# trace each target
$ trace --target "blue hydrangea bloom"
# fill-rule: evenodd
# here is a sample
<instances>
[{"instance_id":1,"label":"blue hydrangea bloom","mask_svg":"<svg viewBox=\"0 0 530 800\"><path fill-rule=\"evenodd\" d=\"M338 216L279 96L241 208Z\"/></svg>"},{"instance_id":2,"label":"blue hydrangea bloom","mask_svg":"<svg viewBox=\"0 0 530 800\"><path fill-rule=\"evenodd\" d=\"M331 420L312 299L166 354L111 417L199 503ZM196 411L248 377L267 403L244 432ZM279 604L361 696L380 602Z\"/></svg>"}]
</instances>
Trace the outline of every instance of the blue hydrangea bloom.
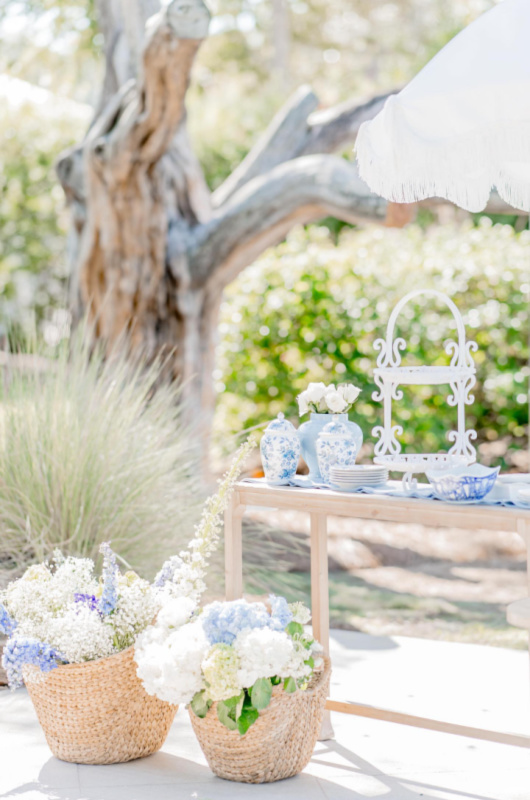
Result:
<instances>
[{"instance_id":1,"label":"blue hydrangea bloom","mask_svg":"<svg viewBox=\"0 0 530 800\"><path fill-rule=\"evenodd\" d=\"M271 607L271 615L272 623L280 630L284 630L293 619L293 615L285 598L273 595L269 595L269 600Z\"/></svg>"},{"instance_id":2,"label":"blue hydrangea bloom","mask_svg":"<svg viewBox=\"0 0 530 800\"><path fill-rule=\"evenodd\" d=\"M15 636L10 639L4 647L2 664L6 672L10 688L14 689L23 686L23 679L22 670L25 665L31 664L39 667L42 672L48 672L66 662L66 658L56 650L47 644L32 638L19 638Z\"/></svg>"},{"instance_id":3,"label":"blue hydrangea bloom","mask_svg":"<svg viewBox=\"0 0 530 800\"><path fill-rule=\"evenodd\" d=\"M88 606L91 610L99 612L99 602L97 598L93 595L88 594L84 593L74 593L74 600L76 604L84 605Z\"/></svg>"},{"instance_id":4,"label":"blue hydrangea bloom","mask_svg":"<svg viewBox=\"0 0 530 800\"><path fill-rule=\"evenodd\" d=\"M109 615L116 607L118 599L118 593L117 582L119 571L116 561L116 556L110 547L109 543L102 543L100 550L104 558L102 575L103 577L103 590L99 605L100 610L103 615Z\"/></svg>"},{"instance_id":5,"label":"blue hydrangea bloom","mask_svg":"<svg viewBox=\"0 0 530 800\"><path fill-rule=\"evenodd\" d=\"M17 626L16 620L12 619L4 605L0 603L0 634L2 634L9 637L13 633Z\"/></svg>"},{"instance_id":6,"label":"blue hydrangea bloom","mask_svg":"<svg viewBox=\"0 0 530 800\"><path fill-rule=\"evenodd\" d=\"M277 627L273 622L265 607L262 603L248 603L245 599L226 602L216 601L207 606L200 618L205 634L211 644L222 643L231 645L240 631L259 628Z\"/></svg>"}]
</instances>

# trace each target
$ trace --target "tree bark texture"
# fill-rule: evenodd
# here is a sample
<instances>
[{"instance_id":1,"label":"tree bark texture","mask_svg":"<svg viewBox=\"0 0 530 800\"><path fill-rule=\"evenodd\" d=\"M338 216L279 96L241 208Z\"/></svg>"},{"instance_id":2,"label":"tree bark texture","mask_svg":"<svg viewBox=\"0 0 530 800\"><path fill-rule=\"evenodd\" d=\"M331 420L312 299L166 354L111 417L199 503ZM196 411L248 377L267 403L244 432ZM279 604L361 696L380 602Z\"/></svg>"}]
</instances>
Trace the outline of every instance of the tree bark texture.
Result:
<instances>
[{"instance_id":1,"label":"tree bark texture","mask_svg":"<svg viewBox=\"0 0 530 800\"><path fill-rule=\"evenodd\" d=\"M60 157L57 171L72 211L70 243L72 305L76 318L87 313L92 317L97 335L112 346L126 331L133 347L151 358L168 352L171 376L184 382L184 395L195 415L199 411L204 430L209 430L214 404L212 377L218 311L224 288L266 248L281 241L293 225L332 215L354 223L367 220L385 222L388 205L361 182L353 164L334 154L352 145L360 124L377 113L386 97L351 103L326 111L318 111L318 100L309 88L301 87L278 113L251 152L223 185L210 195L201 168L191 148L186 129L185 98L194 57L208 29L209 14L202 0L174 0L161 9L158 0L97 0L105 42L106 75L97 112L84 141Z\"/></svg>"}]
</instances>

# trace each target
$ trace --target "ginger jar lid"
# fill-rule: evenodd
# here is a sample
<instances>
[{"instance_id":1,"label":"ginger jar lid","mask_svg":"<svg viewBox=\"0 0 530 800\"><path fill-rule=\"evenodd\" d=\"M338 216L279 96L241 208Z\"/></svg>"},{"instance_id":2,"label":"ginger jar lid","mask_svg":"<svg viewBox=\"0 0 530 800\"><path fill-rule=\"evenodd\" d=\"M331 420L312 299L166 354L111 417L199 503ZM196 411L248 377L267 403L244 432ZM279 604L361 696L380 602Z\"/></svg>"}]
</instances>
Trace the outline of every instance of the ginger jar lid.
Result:
<instances>
[{"instance_id":1,"label":"ginger jar lid","mask_svg":"<svg viewBox=\"0 0 530 800\"><path fill-rule=\"evenodd\" d=\"M285 419L284 413L280 412L277 416L277 418L270 422L266 429L267 433L277 434L296 433L296 430L292 424L292 423Z\"/></svg>"},{"instance_id":2,"label":"ginger jar lid","mask_svg":"<svg viewBox=\"0 0 530 800\"><path fill-rule=\"evenodd\" d=\"M322 437L329 438L334 437L347 438L351 438L352 436L351 432L346 423L337 418L328 423L324 426L319 434L318 438Z\"/></svg>"}]
</instances>

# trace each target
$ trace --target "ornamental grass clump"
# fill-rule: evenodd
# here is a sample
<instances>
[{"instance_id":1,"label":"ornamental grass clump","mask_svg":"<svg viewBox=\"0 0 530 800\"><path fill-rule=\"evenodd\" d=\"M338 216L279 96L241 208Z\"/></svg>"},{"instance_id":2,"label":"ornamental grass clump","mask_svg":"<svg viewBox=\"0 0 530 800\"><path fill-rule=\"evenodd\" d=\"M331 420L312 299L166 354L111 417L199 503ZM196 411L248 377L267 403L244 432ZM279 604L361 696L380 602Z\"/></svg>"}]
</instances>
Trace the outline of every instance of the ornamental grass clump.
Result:
<instances>
[{"instance_id":1,"label":"ornamental grass clump","mask_svg":"<svg viewBox=\"0 0 530 800\"><path fill-rule=\"evenodd\" d=\"M307 689L315 671L322 665L322 647L304 627L310 620L310 611L301 603L288 604L284 597L270 596L270 609L262 603L250 603L244 600L211 603L199 611L186 597L176 600L138 637L135 647L135 658L138 665L138 674L147 692L173 704L188 704L197 717L204 719L215 702L218 720L228 729L244 735L270 704L275 686L282 687L286 695Z\"/></svg>"},{"instance_id":2,"label":"ornamental grass clump","mask_svg":"<svg viewBox=\"0 0 530 800\"><path fill-rule=\"evenodd\" d=\"M64 554L96 559L101 542L110 541L125 564L151 578L164 559L185 546L204 500L196 444L197 439L183 421L180 386L164 380L164 364L160 359L149 365L142 359L130 359L124 346L105 356L86 326L78 328L69 341L59 344L50 358L34 360L39 369L12 369L0 384L0 571L0 585L30 565L48 560L56 548Z\"/></svg>"}]
</instances>

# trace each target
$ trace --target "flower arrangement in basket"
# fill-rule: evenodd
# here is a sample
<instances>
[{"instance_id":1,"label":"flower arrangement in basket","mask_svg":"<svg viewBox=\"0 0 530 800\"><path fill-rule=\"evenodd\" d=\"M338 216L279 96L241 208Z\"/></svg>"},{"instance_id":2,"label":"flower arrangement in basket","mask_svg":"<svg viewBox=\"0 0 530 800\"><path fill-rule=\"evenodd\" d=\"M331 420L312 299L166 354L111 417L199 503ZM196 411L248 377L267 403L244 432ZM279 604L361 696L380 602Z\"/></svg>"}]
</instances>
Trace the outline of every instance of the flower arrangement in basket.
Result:
<instances>
[{"instance_id":1,"label":"flower arrangement in basket","mask_svg":"<svg viewBox=\"0 0 530 800\"><path fill-rule=\"evenodd\" d=\"M151 754L162 746L177 711L177 704L146 693L136 673L134 646L138 636L149 627L157 615L162 619L178 600L196 606L205 587L203 581L209 557L217 546L221 516L245 458L255 443L251 440L241 447L217 494L207 500L201 520L187 550L167 560L151 584L130 570L122 574L109 544L102 544L103 566L101 577L96 577L94 562L90 559L63 556L57 551L50 562L32 566L0 593L0 633L9 637L5 646L2 661L11 689L26 684L51 750L58 758L79 763L116 763Z\"/></svg>"},{"instance_id":2,"label":"flower arrangement in basket","mask_svg":"<svg viewBox=\"0 0 530 800\"><path fill-rule=\"evenodd\" d=\"M310 611L300 603L288 605L286 598L270 596L270 610L262 603L249 603L244 600L211 603L200 612L189 598L176 599L160 613L156 622L138 637L135 650L139 676L147 692L171 703L188 704L192 724L212 771L224 779L254 783L268 782L290 777L300 772L309 762L319 733L329 686L330 668L328 660L322 658L322 648L304 628L310 617Z\"/></svg>"}]
</instances>

